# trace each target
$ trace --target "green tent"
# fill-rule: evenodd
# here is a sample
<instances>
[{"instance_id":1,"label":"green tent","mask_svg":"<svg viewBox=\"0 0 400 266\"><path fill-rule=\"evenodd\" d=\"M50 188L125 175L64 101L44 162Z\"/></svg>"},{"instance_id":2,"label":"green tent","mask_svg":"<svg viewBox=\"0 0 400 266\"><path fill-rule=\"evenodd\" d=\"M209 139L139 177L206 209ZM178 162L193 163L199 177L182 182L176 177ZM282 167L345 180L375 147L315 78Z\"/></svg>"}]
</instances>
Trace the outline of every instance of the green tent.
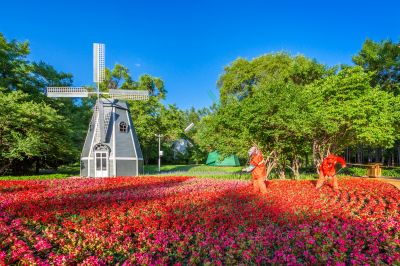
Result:
<instances>
[{"instance_id":1,"label":"green tent","mask_svg":"<svg viewBox=\"0 0 400 266\"><path fill-rule=\"evenodd\" d=\"M218 152L217 151L213 151L208 154L208 159L207 157L206 165L215 166L238 166L240 165L238 157L235 155L231 155L227 157L226 157L221 161L219 157L220 157Z\"/></svg>"}]
</instances>

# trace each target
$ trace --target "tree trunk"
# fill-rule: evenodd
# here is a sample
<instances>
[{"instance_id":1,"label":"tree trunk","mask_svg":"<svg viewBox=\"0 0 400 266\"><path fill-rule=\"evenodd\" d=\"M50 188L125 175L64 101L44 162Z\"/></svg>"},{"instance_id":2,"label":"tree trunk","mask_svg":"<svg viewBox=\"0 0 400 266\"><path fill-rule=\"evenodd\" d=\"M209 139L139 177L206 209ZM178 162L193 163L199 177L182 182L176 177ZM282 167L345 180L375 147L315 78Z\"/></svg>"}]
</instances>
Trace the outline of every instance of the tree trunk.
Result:
<instances>
[{"instance_id":1,"label":"tree trunk","mask_svg":"<svg viewBox=\"0 0 400 266\"><path fill-rule=\"evenodd\" d=\"M278 165L278 158L276 150L273 150L272 152L267 155L265 159L266 163L266 173L267 179L273 169Z\"/></svg>"},{"instance_id":2,"label":"tree trunk","mask_svg":"<svg viewBox=\"0 0 400 266\"><path fill-rule=\"evenodd\" d=\"M362 164L363 162L363 157L362 146L358 146L357 151L357 162L358 164Z\"/></svg>"},{"instance_id":3,"label":"tree trunk","mask_svg":"<svg viewBox=\"0 0 400 266\"><path fill-rule=\"evenodd\" d=\"M11 160L12 161L8 161L10 162L4 165L0 168L0 175L1 175L11 166L13 161Z\"/></svg>"},{"instance_id":4,"label":"tree trunk","mask_svg":"<svg viewBox=\"0 0 400 266\"><path fill-rule=\"evenodd\" d=\"M400 146L398 143L397 148L397 154L398 152L397 156L399 157L397 157L398 161L397 162L400 166Z\"/></svg>"},{"instance_id":5,"label":"tree trunk","mask_svg":"<svg viewBox=\"0 0 400 266\"><path fill-rule=\"evenodd\" d=\"M391 166L394 166L395 160L395 156L394 149L392 149L391 158Z\"/></svg>"},{"instance_id":6,"label":"tree trunk","mask_svg":"<svg viewBox=\"0 0 400 266\"><path fill-rule=\"evenodd\" d=\"M292 170L294 177L296 180L299 179L300 175L299 170L301 165L300 162L299 158L296 156L295 155L292 161L292 166L289 168Z\"/></svg>"},{"instance_id":7,"label":"tree trunk","mask_svg":"<svg viewBox=\"0 0 400 266\"><path fill-rule=\"evenodd\" d=\"M368 148L367 159L367 163L371 163L372 161L371 150L372 149Z\"/></svg>"},{"instance_id":8,"label":"tree trunk","mask_svg":"<svg viewBox=\"0 0 400 266\"><path fill-rule=\"evenodd\" d=\"M286 160L282 161L284 162L279 163L279 178L282 179L286 179L285 171L286 167Z\"/></svg>"},{"instance_id":9,"label":"tree trunk","mask_svg":"<svg viewBox=\"0 0 400 266\"><path fill-rule=\"evenodd\" d=\"M37 158L35 164L35 174L38 175L39 174L40 166L40 158Z\"/></svg>"},{"instance_id":10,"label":"tree trunk","mask_svg":"<svg viewBox=\"0 0 400 266\"><path fill-rule=\"evenodd\" d=\"M331 145L329 144L324 144L326 145L321 144L316 141L314 141L313 144L313 162L317 172L319 175L319 168L323 160L330 152Z\"/></svg>"},{"instance_id":11,"label":"tree trunk","mask_svg":"<svg viewBox=\"0 0 400 266\"><path fill-rule=\"evenodd\" d=\"M285 170L281 168L279 172L279 178L282 179L286 179L285 172Z\"/></svg>"}]
</instances>

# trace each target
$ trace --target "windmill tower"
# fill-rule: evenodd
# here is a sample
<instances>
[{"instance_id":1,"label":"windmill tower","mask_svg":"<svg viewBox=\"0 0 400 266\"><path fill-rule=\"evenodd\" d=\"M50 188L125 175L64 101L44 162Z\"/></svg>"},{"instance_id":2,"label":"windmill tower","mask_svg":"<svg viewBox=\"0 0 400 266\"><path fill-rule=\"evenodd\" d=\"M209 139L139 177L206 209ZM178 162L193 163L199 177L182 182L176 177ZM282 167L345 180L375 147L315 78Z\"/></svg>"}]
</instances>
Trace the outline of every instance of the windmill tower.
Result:
<instances>
[{"instance_id":1,"label":"windmill tower","mask_svg":"<svg viewBox=\"0 0 400 266\"><path fill-rule=\"evenodd\" d=\"M93 43L93 78L96 85L96 92L91 92L88 88L82 87L47 87L47 97L88 97L92 95L98 96L96 102L81 155L81 166L80 175L84 177L132 176L136 176L143 173L143 157L128 105L124 100L147 100L149 97L148 91L140 90L132 90L110 89L109 92L100 92L99 87L101 82L105 81L105 48L104 44Z\"/></svg>"}]
</instances>

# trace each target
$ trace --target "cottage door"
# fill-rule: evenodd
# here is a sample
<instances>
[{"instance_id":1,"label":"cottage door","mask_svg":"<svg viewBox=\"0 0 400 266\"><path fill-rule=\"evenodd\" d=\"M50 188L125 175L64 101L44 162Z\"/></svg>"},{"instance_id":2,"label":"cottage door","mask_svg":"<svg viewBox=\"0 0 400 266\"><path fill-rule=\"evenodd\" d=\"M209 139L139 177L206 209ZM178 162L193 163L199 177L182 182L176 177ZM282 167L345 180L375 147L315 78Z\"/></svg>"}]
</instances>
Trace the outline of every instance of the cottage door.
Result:
<instances>
[{"instance_id":1,"label":"cottage door","mask_svg":"<svg viewBox=\"0 0 400 266\"><path fill-rule=\"evenodd\" d=\"M108 152L106 151L96 151L95 154L95 177L108 177Z\"/></svg>"}]
</instances>

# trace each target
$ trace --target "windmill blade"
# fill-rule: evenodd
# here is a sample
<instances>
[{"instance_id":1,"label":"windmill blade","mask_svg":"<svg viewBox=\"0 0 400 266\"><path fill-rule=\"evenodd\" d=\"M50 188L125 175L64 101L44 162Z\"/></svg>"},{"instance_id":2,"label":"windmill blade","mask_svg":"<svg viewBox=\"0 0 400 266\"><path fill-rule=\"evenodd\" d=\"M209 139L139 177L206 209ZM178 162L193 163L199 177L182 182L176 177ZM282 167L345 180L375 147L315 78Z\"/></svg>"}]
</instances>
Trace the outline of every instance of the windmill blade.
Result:
<instances>
[{"instance_id":1,"label":"windmill blade","mask_svg":"<svg viewBox=\"0 0 400 266\"><path fill-rule=\"evenodd\" d=\"M105 79L105 45L100 43L94 43L93 46L93 78L95 83L99 83L104 81Z\"/></svg>"},{"instance_id":2,"label":"windmill blade","mask_svg":"<svg viewBox=\"0 0 400 266\"><path fill-rule=\"evenodd\" d=\"M146 90L128 90L114 89L110 89L109 92L109 97L112 98L118 99L133 100L148 100L149 98L149 92Z\"/></svg>"},{"instance_id":3,"label":"windmill blade","mask_svg":"<svg viewBox=\"0 0 400 266\"><path fill-rule=\"evenodd\" d=\"M185 134L186 133L191 130L194 126L194 123L192 123L188 125L184 130Z\"/></svg>"},{"instance_id":4,"label":"windmill blade","mask_svg":"<svg viewBox=\"0 0 400 266\"><path fill-rule=\"evenodd\" d=\"M48 98L49 97L88 97L89 93L89 90L84 87L47 87L46 89Z\"/></svg>"}]
</instances>

